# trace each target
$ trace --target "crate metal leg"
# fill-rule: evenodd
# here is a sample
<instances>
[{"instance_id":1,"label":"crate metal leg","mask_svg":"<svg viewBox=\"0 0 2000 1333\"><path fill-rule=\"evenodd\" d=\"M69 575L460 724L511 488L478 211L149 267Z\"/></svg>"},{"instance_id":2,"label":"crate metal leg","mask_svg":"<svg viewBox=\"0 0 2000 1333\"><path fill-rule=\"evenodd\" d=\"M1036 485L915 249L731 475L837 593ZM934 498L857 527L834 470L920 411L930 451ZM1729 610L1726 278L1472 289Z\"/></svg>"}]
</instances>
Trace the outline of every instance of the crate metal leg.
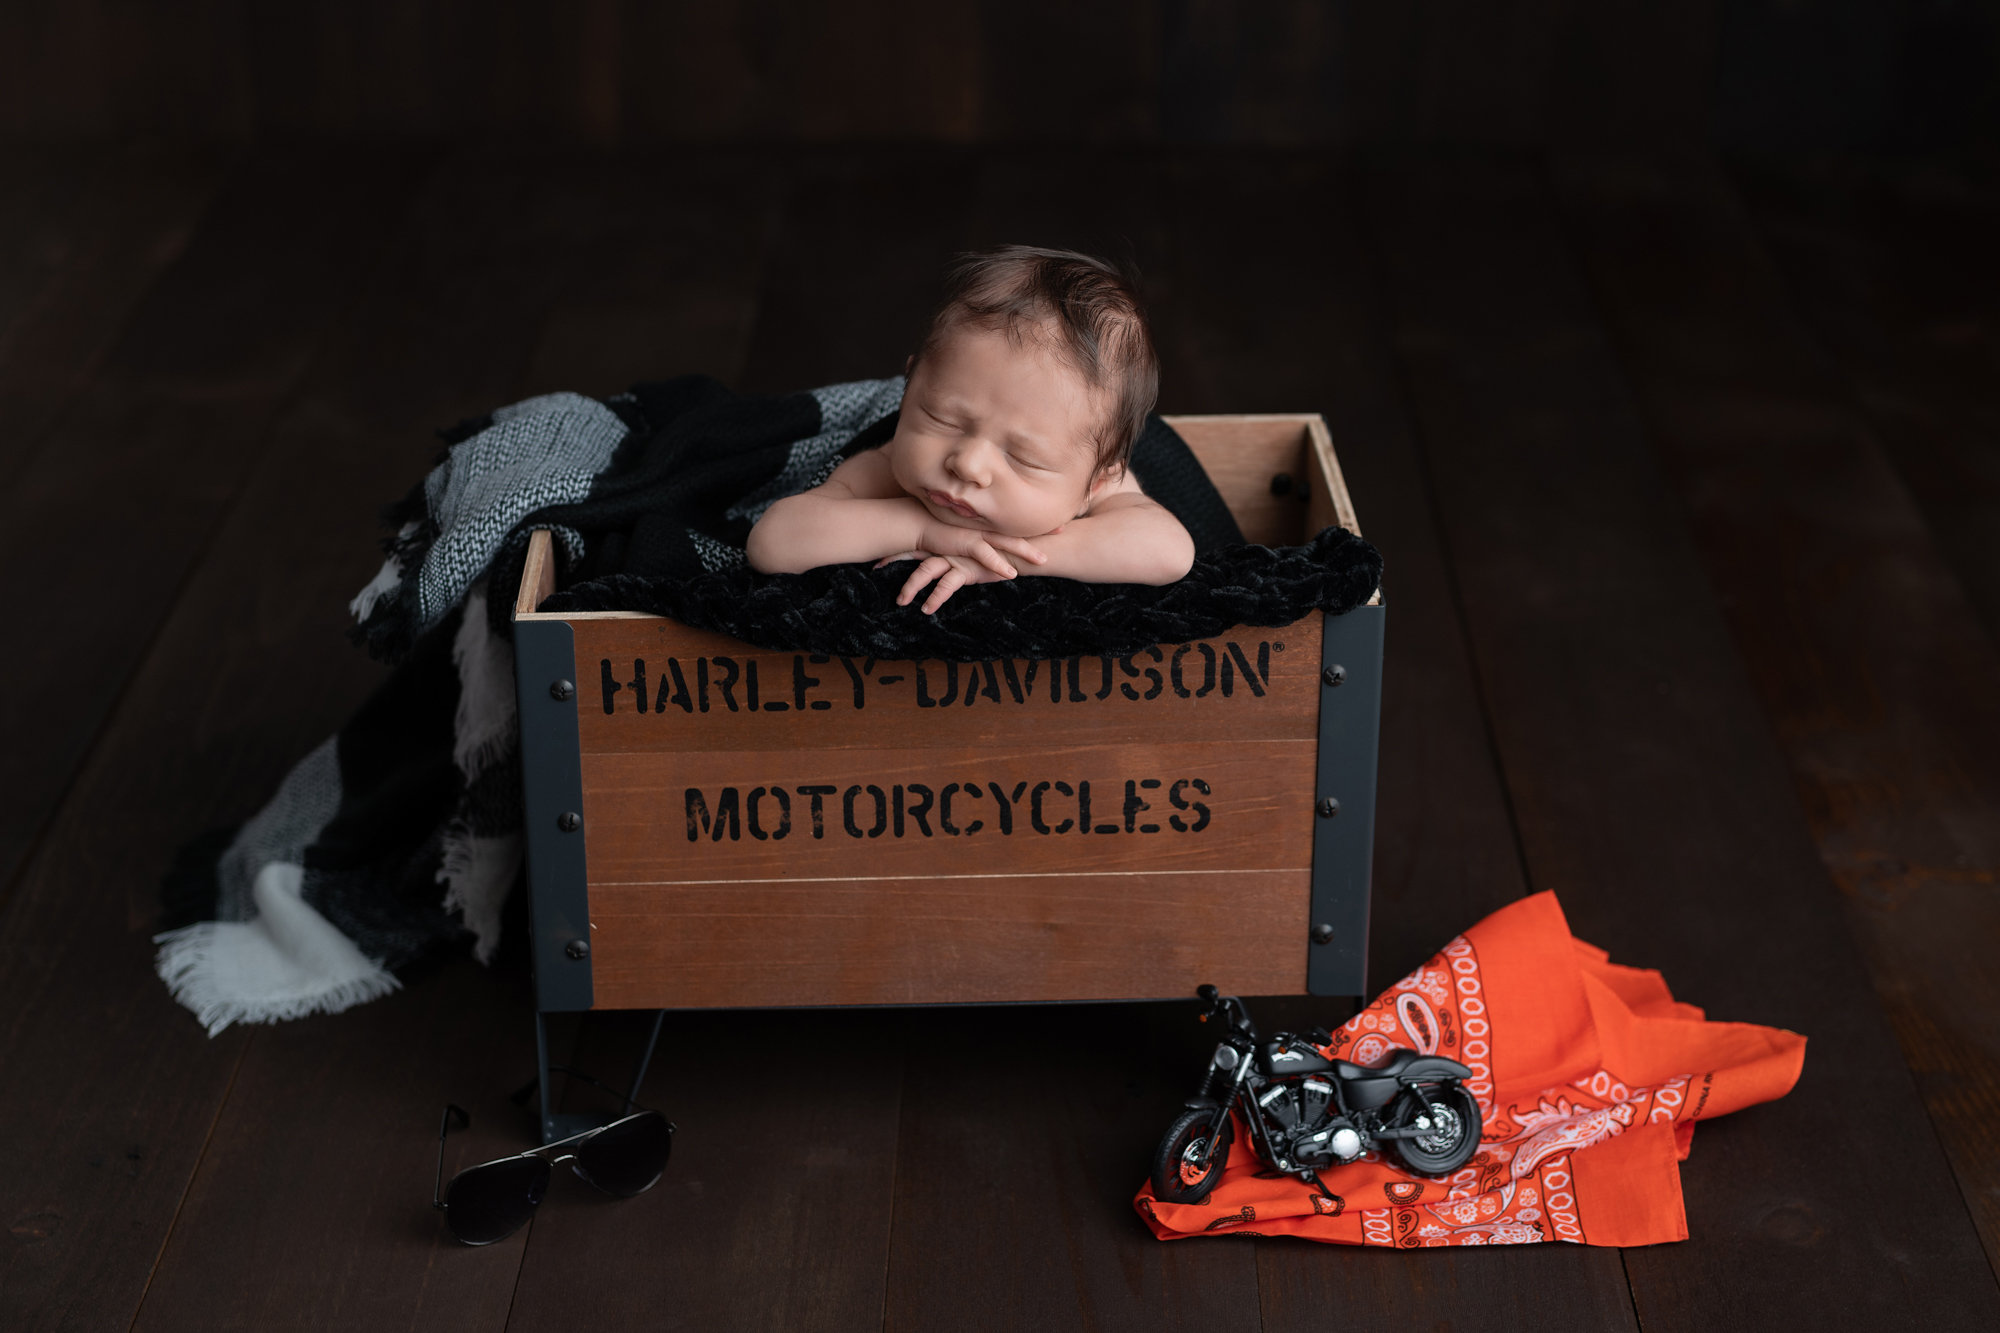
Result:
<instances>
[{"instance_id":1,"label":"crate metal leg","mask_svg":"<svg viewBox=\"0 0 2000 1333\"><path fill-rule=\"evenodd\" d=\"M643 1082L653 1056L662 1027L666 1011L662 1009L656 1011L644 1051L636 1068L627 1101L625 1111L629 1114L633 1105L637 1103Z\"/></svg>"},{"instance_id":2,"label":"crate metal leg","mask_svg":"<svg viewBox=\"0 0 2000 1333\"><path fill-rule=\"evenodd\" d=\"M552 1084L553 1067L549 1057L547 1029L548 1014L537 1010L535 1017L540 1136L544 1145L607 1124L630 1113L638 1098L657 1046L666 1011L656 1011L645 1046L636 1067L623 1107L613 1112L559 1113L555 1111Z\"/></svg>"},{"instance_id":3,"label":"crate metal leg","mask_svg":"<svg viewBox=\"0 0 2000 1333\"><path fill-rule=\"evenodd\" d=\"M1312 920L1308 959L1308 990L1312 995L1365 997L1382 670L1385 606L1373 603L1324 620L1312 874Z\"/></svg>"}]
</instances>

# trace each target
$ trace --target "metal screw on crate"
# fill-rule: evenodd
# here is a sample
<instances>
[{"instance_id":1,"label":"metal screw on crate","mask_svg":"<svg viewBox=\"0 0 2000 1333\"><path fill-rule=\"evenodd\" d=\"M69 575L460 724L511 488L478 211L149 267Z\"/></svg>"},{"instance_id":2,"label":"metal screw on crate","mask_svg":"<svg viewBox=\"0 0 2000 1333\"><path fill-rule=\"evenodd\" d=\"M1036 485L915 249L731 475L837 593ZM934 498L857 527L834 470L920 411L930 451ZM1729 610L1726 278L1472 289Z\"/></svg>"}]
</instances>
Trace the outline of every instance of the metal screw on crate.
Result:
<instances>
[{"instance_id":1,"label":"metal screw on crate","mask_svg":"<svg viewBox=\"0 0 2000 1333\"><path fill-rule=\"evenodd\" d=\"M1289 494L1293 488L1293 479L1289 474L1280 472L1274 475L1270 483L1270 493L1275 496L1283 496Z\"/></svg>"},{"instance_id":2,"label":"metal screw on crate","mask_svg":"<svg viewBox=\"0 0 2000 1333\"><path fill-rule=\"evenodd\" d=\"M1328 687L1333 687L1341 685L1347 676L1344 666L1336 663L1323 668L1322 675L1322 684Z\"/></svg>"},{"instance_id":3,"label":"metal screw on crate","mask_svg":"<svg viewBox=\"0 0 2000 1333\"><path fill-rule=\"evenodd\" d=\"M572 811L566 811L559 815L557 822L559 828L565 832L573 832L580 828L582 821L579 813Z\"/></svg>"},{"instance_id":4,"label":"metal screw on crate","mask_svg":"<svg viewBox=\"0 0 2000 1333\"><path fill-rule=\"evenodd\" d=\"M1325 945L1331 943L1335 935L1334 927L1327 923L1318 923L1311 929L1311 940L1316 945Z\"/></svg>"},{"instance_id":5,"label":"metal screw on crate","mask_svg":"<svg viewBox=\"0 0 2000 1333\"><path fill-rule=\"evenodd\" d=\"M566 701L573 697L575 691L573 683L566 679L559 679L550 684L549 691L552 698L558 701Z\"/></svg>"},{"instance_id":6,"label":"metal screw on crate","mask_svg":"<svg viewBox=\"0 0 2000 1333\"><path fill-rule=\"evenodd\" d=\"M1320 800L1317 806L1317 813L1322 818L1330 818L1336 816L1340 810L1340 804L1335 798L1325 797Z\"/></svg>"},{"instance_id":7,"label":"metal screw on crate","mask_svg":"<svg viewBox=\"0 0 2000 1333\"><path fill-rule=\"evenodd\" d=\"M583 960L589 956L590 948L588 942L583 939L571 939L565 946L565 953L571 960Z\"/></svg>"}]
</instances>

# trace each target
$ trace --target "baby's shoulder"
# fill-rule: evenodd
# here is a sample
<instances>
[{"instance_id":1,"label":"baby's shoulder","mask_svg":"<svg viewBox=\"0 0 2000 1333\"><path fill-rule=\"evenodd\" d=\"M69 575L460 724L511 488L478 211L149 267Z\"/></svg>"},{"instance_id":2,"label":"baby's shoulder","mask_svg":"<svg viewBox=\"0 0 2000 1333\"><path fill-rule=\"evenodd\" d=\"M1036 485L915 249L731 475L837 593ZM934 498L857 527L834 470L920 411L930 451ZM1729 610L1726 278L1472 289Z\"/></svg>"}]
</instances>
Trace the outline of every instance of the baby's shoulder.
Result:
<instances>
[{"instance_id":1,"label":"baby's shoulder","mask_svg":"<svg viewBox=\"0 0 2000 1333\"><path fill-rule=\"evenodd\" d=\"M858 498L890 498L903 492L894 477L893 470L885 447L878 446L857 452L844 459L820 486L845 491Z\"/></svg>"},{"instance_id":2,"label":"baby's shoulder","mask_svg":"<svg viewBox=\"0 0 2000 1333\"><path fill-rule=\"evenodd\" d=\"M1117 478L1090 498L1081 516L1099 512L1109 508L1117 508L1137 504L1154 504L1146 496L1131 467L1125 467Z\"/></svg>"}]
</instances>

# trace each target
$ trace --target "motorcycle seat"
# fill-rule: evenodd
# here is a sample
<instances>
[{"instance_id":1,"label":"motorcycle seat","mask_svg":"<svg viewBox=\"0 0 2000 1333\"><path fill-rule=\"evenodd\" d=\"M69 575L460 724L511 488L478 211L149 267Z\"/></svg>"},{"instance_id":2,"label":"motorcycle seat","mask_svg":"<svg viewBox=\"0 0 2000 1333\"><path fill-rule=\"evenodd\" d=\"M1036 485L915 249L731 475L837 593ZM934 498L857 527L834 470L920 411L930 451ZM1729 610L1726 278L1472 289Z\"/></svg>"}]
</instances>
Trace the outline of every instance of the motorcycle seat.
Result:
<instances>
[{"instance_id":1,"label":"motorcycle seat","mask_svg":"<svg viewBox=\"0 0 2000 1333\"><path fill-rule=\"evenodd\" d=\"M1331 1063L1337 1077L1346 1080L1370 1078L1395 1077L1401 1074L1411 1062L1419 1058L1419 1052L1407 1049L1399 1048L1390 1051L1371 1065L1363 1065L1337 1060Z\"/></svg>"}]
</instances>

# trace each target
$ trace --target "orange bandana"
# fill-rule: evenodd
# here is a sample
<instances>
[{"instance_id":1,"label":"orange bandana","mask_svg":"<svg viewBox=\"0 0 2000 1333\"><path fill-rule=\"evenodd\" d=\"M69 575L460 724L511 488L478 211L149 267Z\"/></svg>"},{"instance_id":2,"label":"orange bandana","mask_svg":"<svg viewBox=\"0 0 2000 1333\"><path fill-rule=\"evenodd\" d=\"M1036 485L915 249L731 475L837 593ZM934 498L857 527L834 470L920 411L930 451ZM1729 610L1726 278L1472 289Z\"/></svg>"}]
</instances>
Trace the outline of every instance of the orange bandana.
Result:
<instances>
[{"instance_id":1,"label":"orange bandana","mask_svg":"<svg viewBox=\"0 0 2000 1333\"><path fill-rule=\"evenodd\" d=\"M1706 1021L1702 1010L1673 999L1660 973L1612 964L1605 952L1572 937L1554 894L1544 891L1490 915L1382 995L1335 1033L1324 1054L1366 1064L1395 1046L1448 1056L1475 1071L1465 1086L1478 1100L1484 1121L1481 1147L1468 1165L1447 1178L1410 1175L1376 1152L1320 1173L1326 1194L1293 1176L1268 1176L1240 1120L1224 1174L1203 1203L1178 1205L1156 1201L1148 1184L1134 1202L1162 1240L1215 1232L1299 1236L1324 1242L1412 1247L1558 1241L1628 1247L1687 1238L1677 1162L1688 1156L1695 1122L1780 1097L1791 1089L1801 1072L1806 1038L1781 1029Z\"/></svg>"}]
</instances>

